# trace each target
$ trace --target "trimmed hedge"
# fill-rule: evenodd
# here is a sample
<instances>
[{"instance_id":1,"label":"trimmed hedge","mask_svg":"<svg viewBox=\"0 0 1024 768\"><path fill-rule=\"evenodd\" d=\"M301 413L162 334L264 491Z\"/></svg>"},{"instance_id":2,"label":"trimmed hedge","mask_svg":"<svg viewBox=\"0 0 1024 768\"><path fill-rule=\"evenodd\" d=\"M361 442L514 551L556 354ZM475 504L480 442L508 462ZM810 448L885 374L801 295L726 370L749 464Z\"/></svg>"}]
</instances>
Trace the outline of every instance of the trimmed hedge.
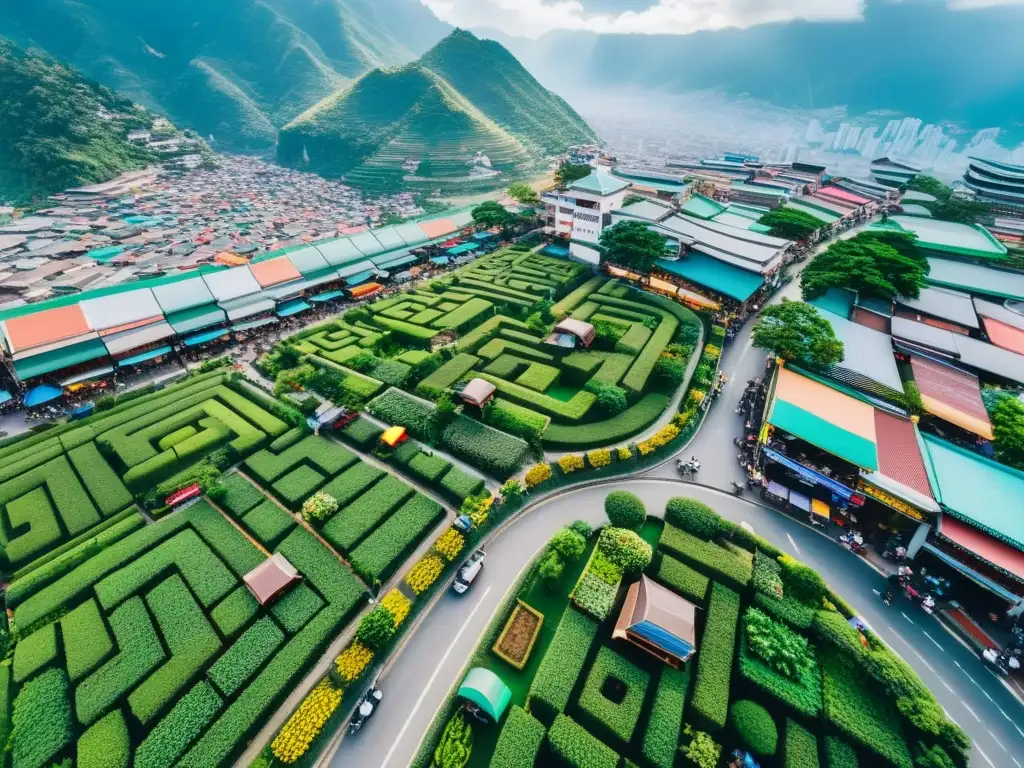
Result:
<instances>
[{"instance_id":1,"label":"trimmed hedge","mask_svg":"<svg viewBox=\"0 0 1024 768\"><path fill-rule=\"evenodd\" d=\"M22 682L57 658L58 652L55 624L48 624L17 643L15 649L13 665L13 678L16 683Z\"/></svg>"},{"instance_id":2,"label":"trimmed hedge","mask_svg":"<svg viewBox=\"0 0 1024 768\"><path fill-rule=\"evenodd\" d=\"M599 422L584 425L552 424L546 429L542 437L545 446L576 448L607 445L633 436L645 429L655 422L664 412L670 401L668 396L658 393L647 393L636 403L617 415Z\"/></svg>"},{"instance_id":3,"label":"trimmed hedge","mask_svg":"<svg viewBox=\"0 0 1024 768\"><path fill-rule=\"evenodd\" d=\"M445 493L461 502L468 497L478 495L484 490L485 484L482 478L465 472L458 467L454 467L441 479L441 488Z\"/></svg>"},{"instance_id":4,"label":"trimmed hedge","mask_svg":"<svg viewBox=\"0 0 1024 768\"><path fill-rule=\"evenodd\" d=\"M495 304L482 298L472 298L458 308L431 323L432 328L445 330L449 329L459 331L469 326L483 314L492 312Z\"/></svg>"},{"instance_id":5,"label":"trimmed hedge","mask_svg":"<svg viewBox=\"0 0 1024 768\"><path fill-rule=\"evenodd\" d=\"M528 692L527 709L543 722L551 722L558 713L564 711L576 681L582 670L598 627L597 623L569 606L564 612L549 646L537 670Z\"/></svg>"},{"instance_id":6,"label":"trimmed hedge","mask_svg":"<svg viewBox=\"0 0 1024 768\"><path fill-rule=\"evenodd\" d=\"M416 494L351 552L350 562L354 570L369 582L386 580L406 555L422 540L444 513L440 506L421 494Z\"/></svg>"},{"instance_id":7,"label":"trimmed hedge","mask_svg":"<svg viewBox=\"0 0 1024 768\"><path fill-rule=\"evenodd\" d=\"M335 475L357 462L357 456L340 444L319 436L310 435L277 455L267 451L261 451L248 458L245 463L253 475L264 484L273 483L295 467L309 463L327 477Z\"/></svg>"},{"instance_id":8,"label":"trimmed hedge","mask_svg":"<svg viewBox=\"0 0 1024 768\"><path fill-rule=\"evenodd\" d=\"M539 392L544 392L558 380L561 372L560 369L543 363L534 362L529 364L528 368L516 379L516 383L520 385Z\"/></svg>"},{"instance_id":9,"label":"trimmed hedge","mask_svg":"<svg viewBox=\"0 0 1024 768\"><path fill-rule=\"evenodd\" d=\"M290 588L287 593L271 606L270 611L278 622L289 635L296 633L311 620L324 605L323 601L306 583L300 583Z\"/></svg>"},{"instance_id":10,"label":"trimmed hedge","mask_svg":"<svg viewBox=\"0 0 1024 768\"><path fill-rule=\"evenodd\" d=\"M769 699L773 699L787 706L793 711L809 718L815 718L820 714L822 706L822 679L820 670L816 662L801 671L798 679L790 679L771 668L754 655L748 644L746 630L744 630L740 645L738 670L741 677L748 681Z\"/></svg>"},{"instance_id":11,"label":"trimmed hedge","mask_svg":"<svg viewBox=\"0 0 1024 768\"><path fill-rule=\"evenodd\" d=\"M725 548L698 538L666 523L659 540L658 546L678 557L683 561L713 579L721 582L736 590L743 590L749 582L752 574L752 563Z\"/></svg>"},{"instance_id":12,"label":"trimmed hedge","mask_svg":"<svg viewBox=\"0 0 1024 768\"><path fill-rule=\"evenodd\" d=\"M65 657L67 671L72 682L77 682L97 668L113 649L113 644L105 625L98 606L95 600L89 599L60 619L63 636L74 640L65 644Z\"/></svg>"},{"instance_id":13,"label":"trimmed hedge","mask_svg":"<svg viewBox=\"0 0 1024 768\"><path fill-rule=\"evenodd\" d=\"M663 555L656 576L657 580L674 591L694 602L703 605L706 598L710 579L668 555Z\"/></svg>"},{"instance_id":14,"label":"trimmed hedge","mask_svg":"<svg viewBox=\"0 0 1024 768\"><path fill-rule=\"evenodd\" d=\"M276 494L280 497L291 507L297 507L323 484L326 478L316 470L308 466L300 466L273 483L272 488Z\"/></svg>"},{"instance_id":15,"label":"trimmed hedge","mask_svg":"<svg viewBox=\"0 0 1024 768\"><path fill-rule=\"evenodd\" d=\"M632 493L620 490L610 492L605 498L604 505L605 513L613 527L639 530L647 517L646 509L639 497Z\"/></svg>"},{"instance_id":16,"label":"trimmed hedge","mask_svg":"<svg viewBox=\"0 0 1024 768\"><path fill-rule=\"evenodd\" d=\"M242 521L245 526L257 540L269 549L273 549L287 534L296 523L294 519L269 499L265 499L264 501L246 514Z\"/></svg>"},{"instance_id":17,"label":"trimmed hedge","mask_svg":"<svg viewBox=\"0 0 1024 768\"><path fill-rule=\"evenodd\" d=\"M513 705L500 732L490 763L490 768L533 768L536 759L546 734L545 726L518 705Z\"/></svg>"},{"instance_id":18,"label":"trimmed hedge","mask_svg":"<svg viewBox=\"0 0 1024 768\"><path fill-rule=\"evenodd\" d=\"M824 742L825 768L859 768L859 763L855 750L844 741L834 736L826 735Z\"/></svg>"},{"instance_id":19,"label":"trimmed hedge","mask_svg":"<svg viewBox=\"0 0 1024 768\"><path fill-rule=\"evenodd\" d=\"M818 744L816 736L808 731L795 721L787 719L785 730L785 742L783 751L785 768L819 768Z\"/></svg>"},{"instance_id":20,"label":"trimmed hedge","mask_svg":"<svg viewBox=\"0 0 1024 768\"><path fill-rule=\"evenodd\" d=\"M241 586L233 591L219 603L210 613L210 617L213 622L220 630L225 637L231 637L238 633L244 626L258 611L259 605L247 587Z\"/></svg>"},{"instance_id":21,"label":"trimmed hedge","mask_svg":"<svg viewBox=\"0 0 1024 768\"><path fill-rule=\"evenodd\" d=\"M705 628L699 647L693 696L690 706L691 719L697 728L712 734L720 733L725 726L728 710L732 666L740 604L739 595L722 584L713 583Z\"/></svg>"},{"instance_id":22,"label":"trimmed hedge","mask_svg":"<svg viewBox=\"0 0 1024 768\"><path fill-rule=\"evenodd\" d=\"M606 646L601 646L585 681L579 700L580 709L594 718L623 741L629 742L637 725L650 679L649 672L639 668ZM626 694L620 703L614 703L602 693L602 687L610 676L626 684Z\"/></svg>"},{"instance_id":23,"label":"trimmed hedge","mask_svg":"<svg viewBox=\"0 0 1024 768\"><path fill-rule=\"evenodd\" d=\"M69 681L63 669L53 668L41 674L24 685L14 700L12 717L13 727L9 745L14 768L43 768L74 739L73 725L69 704Z\"/></svg>"},{"instance_id":24,"label":"trimmed hedge","mask_svg":"<svg viewBox=\"0 0 1024 768\"><path fill-rule=\"evenodd\" d=\"M77 754L76 765L80 768L128 768L130 757L130 739L127 726L120 710L114 710L97 722L82 735L76 744Z\"/></svg>"},{"instance_id":25,"label":"trimmed hedge","mask_svg":"<svg viewBox=\"0 0 1024 768\"><path fill-rule=\"evenodd\" d=\"M221 692L224 696L229 697L239 690L276 651L286 638L270 617L264 617L247 630L213 665L208 672L209 679Z\"/></svg>"},{"instance_id":26,"label":"trimmed hedge","mask_svg":"<svg viewBox=\"0 0 1024 768\"><path fill-rule=\"evenodd\" d=\"M355 419L344 428L341 433L344 438L349 440L357 446L364 449L368 449L376 445L383 433L382 429L372 422L360 416Z\"/></svg>"},{"instance_id":27,"label":"trimmed hedge","mask_svg":"<svg viewBox=\"0 0 1024 768\"><path fill-rule=\"evenodd\" d=\"M213 719L223 702L208 682L201 681L179 700L166 717L161 720L141 743L135 753L135 768L170 768Z\"/></svg>"},{"instance_id":28,"label":"trimmed hedge","mask_svg":"<svg viewBox=\"0 0 1024 768\"><path fill-rule=\"evenodd\" d=\"M359 462L328 483L321 491L333 497L339 503L339 508L343 508L366 491L371 485L379 480L386 472L370 464L363 462Z\"/></svg>"},{"instance_id":29,"label":"trimmed hedge","mask_svg":"<svg viewBox=\"0 0 1024 768\"><path fill-rule=\"evenodd\" d=\"M620 758L619 754L599 740L569 717L560 713L555 719L547 735L551 749L564 763L575 768L617 768Z\"/></svg>"},{"instance_id":30,"label":"trimmed hedge","mask_svg":"<svg viewBox=\"0 0 1024 768\"><path fill-rule=\"evenodd\" d=\"M440 481L441 477L452 468L452 464L441 457L421 452L407 464L408 469L415 475L431 485L437 485Z\"/></svg>"},{"instance_id":31,"label":"trimmed hedge","mask_svg":"<svg viewBox=\"0 0 1024 768\"><path fill-rule=\"evenodd\" d=\"M529 454L529 446L524 440L504 433L464 415L459 415L444 429L440 437L440 444L452 454L497 479L503 480L515 474L519 470Z\"/></svg>"},{"instance_id":32,"label":"trimmed hedge","mask_svg":"<svg viewBox=\"0 0 1024 768\"><path fill-rule=\"evenodd\" d=\"M729 725L741 745L759 757L772 757L777 749L778 731L774 721L768 711L758 703L747 700L733 702L729 712Z\"/></svg>"},{"instance_id":33,"label":"trimmed hedge","mask_svg":"<svg viewBox=\"0 0 1024 768\"><path fill-rule=\"evenodd\" d=\"M596 401L596 397L593 393L583 390L579 391L568 401L562 401L484 372L479 372L477 376L494 384L501 393L525 406L543 411L568 421L577 421L585 416Z\"/></svg>"},{"instance_id":34,"label":"trimmed hedge","mask_svg":"<svg viewBox=\"0 0 1024 768\"><path fill-rule=\"evenodd\" d=\"M709 506L694 499L683 497L673 497L667 502L665 510L665 520L672 525L705 541L711 541L722 535L725 521Z\"/></svg>"},{"instance_id":35,"label":"trimmed hedge","mask_svg":"<svg viewBox=\"0 0 1024 768\"><path fill-rule=\"evenodd\" d=\"M391 475L386 475L383 479L345 508L333 516L324 527L323 532L325 538L342 551L348 552L372 530L378 525L413 493L413 488Z\"/></svg>"},{"instance_id":36,"label":"trimmed hedge","mask_svg":"<svg viewBox=\"0 0 1024 768\"><path fill-rule=\"evenodd\" d=\"M398 389L391 388L380 395L368 404L367 410L376 417L390 424L405 427L412 436L420 440L425 440L429 438L431 430L430 419L434 409L432 405L424 402Z\"/></svg>"},{"instance_id":37,"label":"trimmed hedge","mask_svg":"<svg viewBox=\"0 0 1024 768\"><path fill-rule=\"evenodd\" d=\"M643 756L657 768L673 768L680 735L691 665L687 664L679 670L667 665L662 667L659 681L643 741Z\"/></svg>"},{"instance_id":38,"label":"trimmed hedge","mask_svg":"<svg viewBox=\"0 0 1024 768\"><path fill-rule=\"evenodd\" d=\"M221 484L225 489L226 493L220 505L239 518L267 499L261 490L241 474L233 473L221 479Z\"/></svg>"},{"instance_id":39,"label":"trimmed hedge","mask_svg":"<svg viewBox=\"0 0 1024 768\"><path fill-rule=\"evenodd\" d=\"M476 356L466 353L459 353L454 357L420 382L416 389L417 394L430 398L435 399L452 386L475 366L479 360Z\"/></svg>"},{"instance_id":40,"label":"trimmed hedge","mask_svg":"<svg viewBox=\"0 0 1024 768\"><path fill-rule=\"evenodd\" d=\"M68 451L68 457L102 515L107 517L131 505L133 500L131 495L121 480L100 453L94 442L90 442Z\"/></svg>"}]
</instances>

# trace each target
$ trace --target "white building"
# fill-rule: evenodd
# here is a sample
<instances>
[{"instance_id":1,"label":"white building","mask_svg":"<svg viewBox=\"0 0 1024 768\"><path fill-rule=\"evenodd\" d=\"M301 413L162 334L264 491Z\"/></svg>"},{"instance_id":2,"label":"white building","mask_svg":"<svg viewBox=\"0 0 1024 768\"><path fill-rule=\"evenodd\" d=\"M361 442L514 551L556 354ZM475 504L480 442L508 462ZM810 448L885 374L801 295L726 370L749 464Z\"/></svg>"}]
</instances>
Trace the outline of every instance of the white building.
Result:
<instances>
[{"instance_id":1,"label":"white building","mask_svg":"<svg viewBox=\"0 0 1024 768\"><path fill-rule=\"evenodd\" d=\"M543 200L547 204L551 225L555 234L570 239L570 253L576 258L595 264L599 263L600 255L597 249L586 244L597 245L603 229L611 224L610 212L621 208L631 183L614 176L604 166L598 166L586 177L572 183L567 190L559 190L544 195Z\"/></svg>"}]
</instances>

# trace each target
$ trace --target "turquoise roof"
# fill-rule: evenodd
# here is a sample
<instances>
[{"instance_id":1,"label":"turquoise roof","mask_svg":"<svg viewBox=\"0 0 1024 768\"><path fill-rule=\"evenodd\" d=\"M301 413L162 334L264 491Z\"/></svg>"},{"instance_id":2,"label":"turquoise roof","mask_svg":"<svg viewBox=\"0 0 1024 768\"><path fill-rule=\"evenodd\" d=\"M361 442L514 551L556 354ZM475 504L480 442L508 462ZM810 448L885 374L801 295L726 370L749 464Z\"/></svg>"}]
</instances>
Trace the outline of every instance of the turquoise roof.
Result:
<instances>
[{"instance_id":1,"label":"turquoise roof","mask_svg":"<svg viewBox=\"0 0 1024 768\"><path fill-rule=\"evenodd\" d=\"M587 192L603 196L610 195L628 188L632 183L623 179L617 178L603 167L597 167L588 176L573 182L570 186L571 190Z\"/></svg>"},{"instance_id":2,"label":"turquoise roof","mask_svg":"<svg viewBox=\"0 0 1024 768\"><path fill-rule=\"evenodd\" d=\"M897 216L889 216L886 222L873 224L870 228L874 230L905 232L916 235L918 246L925 249L973 257L1003 259L1007 253L1007 248L1001 243L983 226L976 224L971 225L945 221L927 219L915 216Z\"/></svg>"},{"instance_id":3,"label":"turquoise roof","mask_svg":"<svg viewBox=\"0 0 1024 768\"><path fill-rule=\"evenodd\" d=\"M483 667L474 667L467 674L457 692L457 697L467 699L475 704L496 722L500 720L511 699L511 689L492 671Z\"/></svg>"},{"instance_id":4,"label":"turquoise roof","mask_svg":"<svg viewBox=\"0 0 1024 768\"><path fill-rule=\"evenodd\" d=\"M845 319L849 319L856 296L853 292L846 289L832 288L821 296L807 300L807 303L812 305L821 310L828 311Z\"/></svg>"},{"instance_id":5,"label":"turquoise roof","mask_svg":"<svg viewBox=\"0 0 1024 768\"><path fill-rule=\"evenodd\" d=\"M1024 550L1024 529L1021 525L1021 501L1024 497L1024 473L927 434L920 433L925 448L924 455L935 498L950 515L962 520L1019 549Z\"/></svg>"},{"instance_id":6,"label":"turquoise roof","mask_svg":"<svg viewBox=\"0 0 1024 768\"><path fill-rule=\"evenodd\" d=\"M710 219L721 214L726 211L727 207L703 195L695 194L685 201L681 207L683 213L703 219Z\"/></svg>"},{"instance_id":7,"label":"turquoise roof","mask_svg":"<svg viewBox=\"0 0 1024 768\"><path fill-rule=\"evenodd\" d=\"M658 259L657 266L669 273L677 275L687 280L738 300L745 301L758 290L765 280L760 274L741 269L698 252L694 252L679 260Z\"/></svg>"}]
</instances>

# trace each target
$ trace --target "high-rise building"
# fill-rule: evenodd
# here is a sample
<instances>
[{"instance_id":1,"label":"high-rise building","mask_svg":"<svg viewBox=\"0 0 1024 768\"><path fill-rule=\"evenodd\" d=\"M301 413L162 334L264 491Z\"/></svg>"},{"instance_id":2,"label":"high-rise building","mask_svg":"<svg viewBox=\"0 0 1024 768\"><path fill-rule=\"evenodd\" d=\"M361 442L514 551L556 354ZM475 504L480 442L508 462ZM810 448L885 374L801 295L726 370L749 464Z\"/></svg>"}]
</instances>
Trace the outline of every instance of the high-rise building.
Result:
<instances>
[{"instance_id":1,"label":"high-rise building","mask_svg":"<svg viewBox=\"0 0 1024 768\"><path fill-rule=\"evenodd\" d=\"M819 144L823 142L825 136L825 132L820 121L816 117L809 122L805 135L805 141L810 144Z\"/></svg>"},{"instance_id":2,"label":"high-rise building","mask_svg":"<svg viewBox=\"0 0 1024 768\"><path fill-rule=\"evenodd\" d=\"M851 129L851 126L847 123L842 123L839 128L832 143L831 148L834 151L841 151L847 136Z\"/></svg>"}]
</instances>

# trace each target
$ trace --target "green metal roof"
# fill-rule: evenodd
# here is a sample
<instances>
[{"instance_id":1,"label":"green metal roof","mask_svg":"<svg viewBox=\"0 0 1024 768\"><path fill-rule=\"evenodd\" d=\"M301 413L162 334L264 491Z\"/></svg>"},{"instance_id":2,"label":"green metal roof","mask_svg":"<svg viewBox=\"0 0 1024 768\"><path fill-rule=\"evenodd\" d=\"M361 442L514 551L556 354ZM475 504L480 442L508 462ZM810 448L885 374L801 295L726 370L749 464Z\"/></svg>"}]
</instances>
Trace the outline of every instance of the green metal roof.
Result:
<instances>
[{"instance_id":1,"label":"green metal roof","mask_svg":"<svg viewBox=\"0 0 1024 768\"><path fill-rule=\"evenodd\" d=\"M457 692L458 697L467 699L477 705L496 722L500 720L511 698L511 692L508 686L492 671L482 667L475 667L468 672Z\"/></svg>"},{"instance_id":2,"label":"green metal roof","mask_svg":"<svg viewBox=\"0 0 1024 768\"><path fill-rule=\"evenodd\" d=\"M719 293L732 297L742 302L750 298L764 282L764 278L758 273L747 271L718 260L704 254L695 252L677 261L659 258L657 265L661 269Z\"/></svg>"},{"instance_id":3,"label":"green metal roof","mask_svg":"<svg viewBox=\"0 0 1024 768\"><path fill-rule=\"evenodd\" d=\"M597 167L588 176L573 182L570 186L571 190L593 193L604 196L613 194L629 187L631 182L617 178L602 167Z\"/></svg>"},{"instance_id":4,"label":"green metal roof","mask_svg":"<svg viewBox=\"0 0 1024 768\"><path fill-rule=\"evenodd\" d=\"M807 303L812 305L821 310L828 311L845 319L849 319L856 297L855 293L846 289L832 288L821 296L807 300Z\"/></svg>"},{"instance_id":5,"label":"green metal roof","mask_svg":"<svg viewBox=\"0 0 1024 768\"><path fill-rule=\"evenodd\" d=\"M703 219L710 219L723 213L727 210L727 206L721 204L703 195L695 194L685 201L681 207L683 213Z\"/></svg>"},{"instance_id":6,"label":"green metal roof","mask_svg":"<svg viewBox=\"0 0 1024 768\"><path fill-rule=\"evenodd\" d=\"M226 312L214 303L210 303L189 309L167 314L165 318L177 334L184 334L222 323L226 320Z\"/></svg>"},{"instance_id":7,"label":"green metal roof","mask_svg":"<svg viewBox=\"0 0 1024 768\"><path fill-rule=\"evenodd\" d=\"M97 339L87 341L65 347L14 362L15 372L22 381L92 360L108 357L107 349L102 340Z\"/></svg>"},{"instance_id":8,"label":"green metal roof","mask_svg":"<svg viewBox=\"0 0 1024 768\"><path fill-rule=\"evenodd\" d=\"M873 230L904 232L917 235L917 245L928 250L986 259L1004 259L1008 249L981 225L970 225L913 216L890 216L886 222L872 225Z\"/></svg>"},{"instance_id":9,"label":"green metal roof","mask_svg":"<svg viewBox=\"0 0 1024 768\"><path fill-rule=\"evenodd\" d=\"M834 213L825 211L821 209L795 201L790 201L783 207L805 213L829 224L839 220L840 216Z\"/></svg>"},{"instance_id":10,"label":"green metal roof","mask_svg":"<svg viewBox=\"0 0 1024 768\"><path fill-rule=\"evenodd\" d=\"M934 496L948 513L1019 549L1024 549L1024 528L1021 524L1021 501L1024 497L1024 473L927 434L922 434L925 461Z\"/></svg>"}]
</instances>

